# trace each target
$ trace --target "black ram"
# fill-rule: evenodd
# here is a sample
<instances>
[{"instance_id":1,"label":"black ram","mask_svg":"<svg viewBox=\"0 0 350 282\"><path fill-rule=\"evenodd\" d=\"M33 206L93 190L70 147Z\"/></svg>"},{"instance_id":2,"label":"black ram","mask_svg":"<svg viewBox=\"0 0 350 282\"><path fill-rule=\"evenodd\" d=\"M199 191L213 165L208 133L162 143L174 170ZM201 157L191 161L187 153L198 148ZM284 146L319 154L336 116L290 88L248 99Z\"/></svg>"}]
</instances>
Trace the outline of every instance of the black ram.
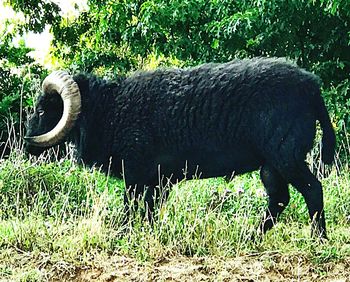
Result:
<instances>
[{"instance_id":1,"label":"black ram","mask_svg":"<svg viewBox=\"0 0 350 282\"><path fill-rule=\"evenodd\" d=\"M150 215L154 208L153 196L159 195L159 187L185 178L190 179L194 176L202 178L236 175L260 169L261 178L269 197L268 208L260 226L262 232L268 231L289 202L288 183L292 184L305 198L312 224L312 233L326 237L322 186L315 176L311 173L305 161L307 153L312 149L317 119L323 131L322 148L322 160L328 164L333 161L335 146L335 135L323 100L320 94L319 80L316 76L281 59L271 58L258 58L234 61L222 64L207 64L187 69L161 69L145 72L138 72L131 76L113 81L106 81L91 75L80 74L73 77L63 71L54 72L43 81L43 93L38 99L35 111L29 122L26 138L26 148L29 153L38 154L50 147L66 141L72 142L75 146L78 158L88 165L98 165L118 176L123 174L126 183L125 204L128 211L129 200L144 194Z\"/></svg>"}]
</instances>

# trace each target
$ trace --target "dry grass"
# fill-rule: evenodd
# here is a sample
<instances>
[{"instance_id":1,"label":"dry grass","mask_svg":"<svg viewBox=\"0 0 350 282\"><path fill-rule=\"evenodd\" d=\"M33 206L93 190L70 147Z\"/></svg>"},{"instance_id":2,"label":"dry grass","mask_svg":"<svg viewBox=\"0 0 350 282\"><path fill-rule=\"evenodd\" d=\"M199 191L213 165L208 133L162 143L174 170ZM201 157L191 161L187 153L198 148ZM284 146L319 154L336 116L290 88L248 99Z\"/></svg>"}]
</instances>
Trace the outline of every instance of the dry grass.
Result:
<instances>
[{"instance_id":1,"label":"dry grass","mask_svg":"<svg viewBox=\"0 0 350 282\"><path fill-rule=\"evenodd\" d=\"M257 173L248 174L238 177L227 183L222 179L193 180L175 186L167 203L159 209L159 218L152 227L138 218L130 228L121 225L123 213L123 181L107 177L95 169L87 169L74 164L71 154L64 159L43 156L38 159L25 159L21 149L17 149L7 160L0 160L0 281L346 281L350 275L350 171L348 162L338 160L332 169L324 169L319 162L310 163L323 182L329 241L322 243L310 239L310 227L306 206L301 196L291 188L291 203L273 230L259 240L251 241L262 213L266 206L266 198ZM350 147L345 147L347 152L346 159L350 154Z\"/></svg>"}]
</instances>

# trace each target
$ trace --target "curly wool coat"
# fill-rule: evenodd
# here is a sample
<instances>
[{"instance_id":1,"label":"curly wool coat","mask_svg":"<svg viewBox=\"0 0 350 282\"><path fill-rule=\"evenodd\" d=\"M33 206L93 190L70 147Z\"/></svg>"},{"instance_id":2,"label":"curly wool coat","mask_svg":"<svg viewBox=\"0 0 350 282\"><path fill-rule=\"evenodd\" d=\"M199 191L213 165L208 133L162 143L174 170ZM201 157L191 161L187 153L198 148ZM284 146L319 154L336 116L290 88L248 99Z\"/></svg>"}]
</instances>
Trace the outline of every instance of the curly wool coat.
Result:
<instances>
[{"instance_id":1,"label":"curly wool coat","mask_svg":"<svg viewBox=\"0 0 350 282\"><path fill-rule=\"evenodd\" d=\"M185 178L199 177L232 176L261 168L261 177L269 197L269 208L264 217L261 227L263 232L271 228L275 219L283 210L289 201L288 183L293 184L303 195L308 206L311 218L315 219L313 230L325 236L322 188L315 176L311 174L305 162L306 154L312 148L315 135L316 120L319 120L323 131L323 148L322 157L324 162L331 163L334 155L335 137L324 103L320 95L319 79L314 75L280 59L272 58L259 58L255 59L238 60L222 64L205 64L198 67L186 69L162 69L146 72L138 72L131 76L114 82L106 81L90 75L81 74L74 77L79 87L82 98L82 109L80 117L71 133L70 138L76 147L78 158L88 165L101 165L115 175L124 175L127 186L125 197L126 207L131 196L139 196L146 191L145 200L151 213L154 207L153 198L159 186Z\"/></svg>"}]
</instances>

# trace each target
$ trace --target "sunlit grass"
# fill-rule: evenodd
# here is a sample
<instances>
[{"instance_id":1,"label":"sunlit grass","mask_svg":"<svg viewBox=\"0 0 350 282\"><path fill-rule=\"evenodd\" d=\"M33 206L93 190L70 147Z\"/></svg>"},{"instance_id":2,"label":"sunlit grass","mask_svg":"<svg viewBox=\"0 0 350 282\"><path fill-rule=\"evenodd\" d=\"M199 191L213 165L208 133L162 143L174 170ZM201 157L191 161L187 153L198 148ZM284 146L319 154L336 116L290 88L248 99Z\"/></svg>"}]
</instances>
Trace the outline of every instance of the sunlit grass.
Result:
<instances>
[{"instance_id":1,"label":"sunlit grass","mask_svg":"<svg viewBox=\"0 0 350 282\"><path fill-rule=\"evenodd\" d=\"M115 255L129 256L143 262L179 255L200 256L233 257L262 254L271 252L289 256L300 256L314 263L336 262L350 257L350 239L348 235L350 230L350 176L348 164L342 164L341 170L335 166L321 180L323 185L329 241L321 243L310 238L310 226L306 205L300 194L290 187L292 197L289 205L276 226L265 237L259 237L256 232L261 216L268 203L257 172L232 178L228 183L223 178L200 180L184 181L174 186L167 202L158 209L157 220L151 225L137 217L131 226L123 226L123 181L102 174L98 168L85 168L74 163L70 157L58 160L48 161L47 156L28 160L19 149L6 160L0 160L0 279L24 281L38 281L65 273L74 273L76 267L99 265L99 259Z\"/></svg>"}]
</instances>

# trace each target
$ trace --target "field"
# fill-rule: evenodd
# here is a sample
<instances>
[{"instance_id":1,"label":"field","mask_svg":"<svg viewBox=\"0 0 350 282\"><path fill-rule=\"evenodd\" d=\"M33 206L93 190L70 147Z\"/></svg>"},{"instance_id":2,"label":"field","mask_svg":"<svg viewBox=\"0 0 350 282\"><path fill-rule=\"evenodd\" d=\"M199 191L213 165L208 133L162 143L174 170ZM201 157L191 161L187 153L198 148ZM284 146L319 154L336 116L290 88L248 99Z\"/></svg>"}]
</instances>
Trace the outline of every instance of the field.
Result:
<instances>
[{"instance_id":1,"label":"field","mask_svg":"<svg viewBox=\"0 0 350 282\"><path fill-rule=\"evenodd\" d=\"M263 237L256 234L256 227L268 202L257 172L235 177L228 182L220 178L215 179L184 181L175 185L168 201L158 209L158 218L153 226L137 218L128 226L122 226L123 211L122 198L124 186L123 181L106 176L96 168L86 168L76 165L70 155L62 159L48 161L48 156L28 159L21 150L15 150L9 159L0 159L0 281L350 281L350 171L347 159L350 152L349 145L342 161L337 158L332 168L325 169L317 160L316 151L309 156L310 165L323 183L329 241L322 242L310 238L310 226L306 206L301 196L290 186L292 197L290 204L273 230Z\"/></svg>"}]
</instances>

